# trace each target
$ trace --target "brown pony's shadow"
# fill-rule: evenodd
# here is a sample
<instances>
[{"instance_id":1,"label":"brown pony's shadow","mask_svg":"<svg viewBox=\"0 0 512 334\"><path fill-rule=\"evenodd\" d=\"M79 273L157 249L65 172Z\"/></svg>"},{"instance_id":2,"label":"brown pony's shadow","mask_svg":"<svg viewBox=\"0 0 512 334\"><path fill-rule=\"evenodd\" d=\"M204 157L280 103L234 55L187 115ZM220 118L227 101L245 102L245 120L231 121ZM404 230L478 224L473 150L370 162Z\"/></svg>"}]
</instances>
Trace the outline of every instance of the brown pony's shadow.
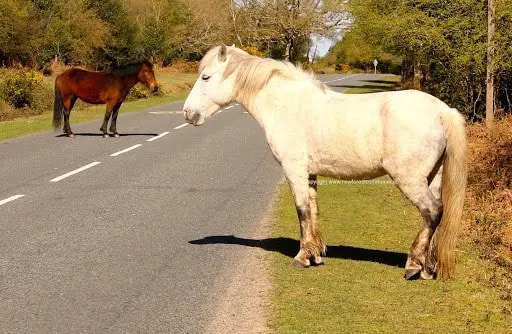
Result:
<instances>
[{"instance_id":1,"label":"brown pony's shadow","mask_svg":"<svg viewBox=\"0 0 512 334\"><path fill-rule=\"evenodd\" d=\"M189 241L190 244L199 245L218 244L239 245L251 247L257 247L268 251L280 253L291 258L295 256L299 248L299 241L289 238L280 237L276 238L258 239L249 239L236 237L232 235L224 236L209 236L201 239ZM334 258L373 262L396 267L404 268L407 257L406 253L379 250L340 245L338 246L328 246L326 258Z\"/></svg>"},{"instance_id":2,"label":"brown pony's shadow","mask_svg":"<svg viewBox=\"0 0 512 334\"><path fill-rule=\"evenodd\" d=\"M118 135L121 137L130 136L144 136L153 137L159 135L155 133L122 133ZM74 136L77 137L81 136L86 137L102 137L104 133L74 133ZM57 138L66 137L66 134L60 134L56 136ZM113 137L112 135L109 136Z\"/></svg>"}]
</instances>

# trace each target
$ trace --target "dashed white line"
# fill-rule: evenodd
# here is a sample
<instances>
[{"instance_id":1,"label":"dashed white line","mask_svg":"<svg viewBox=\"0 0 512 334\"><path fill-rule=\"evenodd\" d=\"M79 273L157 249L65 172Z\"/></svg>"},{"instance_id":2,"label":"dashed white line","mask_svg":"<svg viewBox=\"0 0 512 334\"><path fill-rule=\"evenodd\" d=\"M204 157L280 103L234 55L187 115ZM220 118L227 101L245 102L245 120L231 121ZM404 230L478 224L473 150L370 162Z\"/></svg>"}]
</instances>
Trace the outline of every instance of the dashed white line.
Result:
<instances>
[{"instance_id":1,"label":"dashed white line","mask_svg":"<svg viewBox=\"0 0 512 334\"><path fill-rule=\"evenodd\" d=\"M174 128L174 130L177 130L182 128L188 125L188 123L185 123L181 125Z\"/></svg>"},{"instance_id":2,"label":"dashed white line","mask_svg":"<svg viewBox=\"0 0 512 334\"><path fill-rule=\"evenodd\" d=\"M16 196L12 196L6 199L0 201L0 206L8 203L23 197L26 195L14 195Z\"/></svg>"},{"instance_id":3,"label":"dashed white line","mask_svg":"<svg viewBox=\"0 0 512 334\"><path fill-rule=\"evenodd\" d=\"M159 135L151 138L150 138L145 141L150 142L151 142L159 139L165 136L171 132L164 132Z\"/></svg>"},{"instance_id":4,"label":"dashed white line","mask_svg":"<svg viewBox=\"0 0 512 334\"><path fill-rule=\"evenodd\" d=\"M49 181L52 182L57 182L62 180L68 177L81 172L97 165L101 163L102 162L94 162L92 163L91 163L82 167L68 173L62 175L51 180Z\"/></svg>"},{"instance_id":5,"label":"dashed white line","mask_svg":"<svg viewBox=\"0 0 512 334\"><path fill-rule=\"evenodd\" d=\"M232 106L229 106L224 109L224 110L228 110L234 108L233 104Z\"/></svg>"},{"instance_id":6,"label":"dashed white line","mask_svg":"<svg viewBox=\"0 0 512 334\"><path fill-rule=\"evenodd\" d=\"M111 157L115 157L127 152L128 152L142 146L142 144L138 144L133 146L132 146L123 150L117 152L110 155Z\"/></svg>"}]
</instances>

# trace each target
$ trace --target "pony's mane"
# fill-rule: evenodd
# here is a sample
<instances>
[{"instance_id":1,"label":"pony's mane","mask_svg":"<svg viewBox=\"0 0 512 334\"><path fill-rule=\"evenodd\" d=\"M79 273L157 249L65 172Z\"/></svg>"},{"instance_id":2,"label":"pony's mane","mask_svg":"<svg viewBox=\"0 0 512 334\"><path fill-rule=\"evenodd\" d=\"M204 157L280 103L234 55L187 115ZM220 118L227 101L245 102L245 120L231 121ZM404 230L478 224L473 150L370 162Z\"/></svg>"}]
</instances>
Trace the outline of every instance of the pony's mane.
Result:
<instances>
[{"instance_id":1,"label":"pony's mane","mask_svg":"<svg viewBox=\"0 0 512 334\"><path fill-rule=\"evenodd\" d=\"M153 68L153 66L150 62L146 61L142 62L129 64L128 65L112 67L107 70L107 72L119 77L123 77L130 76L137 74L142 66L145 65L150 66L148 67Z\"/></svg>"},{"instance_id":2,"label":"pony's mane","mask_svg":"<svg viewBox=\"0 0 512 334\"><path fill-rule=\"evenodd\" d=\"M235 83L236 95L242 99L248 101L264 88L272 77L277 76L291 80L309 82L315 87L325 92L330 89L325 84L315 78L314 73L308 73L288 62L278 61L273 59L256 57L249 54L242 50L235 47L227 47L228 64L223 75L224 79L235 74ZM199 72L211 64L217 56L220 47L215 47L208 52L202 60L199 67Z\"/></svg>"}]
</instances>

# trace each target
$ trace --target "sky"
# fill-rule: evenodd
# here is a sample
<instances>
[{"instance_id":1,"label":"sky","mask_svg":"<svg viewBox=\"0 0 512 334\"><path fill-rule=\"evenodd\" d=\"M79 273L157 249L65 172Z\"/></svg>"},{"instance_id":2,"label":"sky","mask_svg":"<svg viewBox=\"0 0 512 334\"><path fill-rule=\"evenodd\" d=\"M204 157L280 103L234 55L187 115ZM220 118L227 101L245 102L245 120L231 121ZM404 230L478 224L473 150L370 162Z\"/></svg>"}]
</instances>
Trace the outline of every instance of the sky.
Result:
<instances>
[{"instance_id":1,"label":"sky","mask_svg":"<svg viewBox=\"0 0 512 334\"><path fill-rule=\"evenodd\" d=\"M318 56L322 57L326 55L329 50L329 49L334 43L334 41L330 39L319 37L312 37L314 43L310 52L311 57L313 57L313 53L315 52L315 48L317 48L316 52L316 56Z\"/></svg>"}]
</instances>

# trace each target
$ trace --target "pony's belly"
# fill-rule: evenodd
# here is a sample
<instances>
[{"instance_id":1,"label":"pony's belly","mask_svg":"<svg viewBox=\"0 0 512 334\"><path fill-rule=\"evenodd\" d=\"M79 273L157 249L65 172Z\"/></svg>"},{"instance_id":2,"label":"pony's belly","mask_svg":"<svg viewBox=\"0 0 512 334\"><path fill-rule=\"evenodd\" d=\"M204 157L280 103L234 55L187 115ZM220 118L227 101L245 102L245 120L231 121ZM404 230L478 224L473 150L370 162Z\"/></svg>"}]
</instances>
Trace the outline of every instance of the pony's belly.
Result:
<instances>
[{"instance_id":1,"label":"pony's belly","mask_svg":"<svg viewBox=\"0 0 512 334\"><path fill-rule=\"evenodd\" d=\"M89 104L96 105L100 105L105 104L105 102L100 100L85 100L83 101Z\"/></svg>"},{"instance_id":2,"label":"pony's belly","mask_svg":"<svg viewBox=\"0 0 512 334\"><path fill-rule=\"evenodd\" d=\"M359 180L376 178L386 174L380 163L373 163L358 161L350 161L345 163L338 161L318 161L310 163L309 173L312 174L348 180Z\"/></svg>"}]
</instances>

